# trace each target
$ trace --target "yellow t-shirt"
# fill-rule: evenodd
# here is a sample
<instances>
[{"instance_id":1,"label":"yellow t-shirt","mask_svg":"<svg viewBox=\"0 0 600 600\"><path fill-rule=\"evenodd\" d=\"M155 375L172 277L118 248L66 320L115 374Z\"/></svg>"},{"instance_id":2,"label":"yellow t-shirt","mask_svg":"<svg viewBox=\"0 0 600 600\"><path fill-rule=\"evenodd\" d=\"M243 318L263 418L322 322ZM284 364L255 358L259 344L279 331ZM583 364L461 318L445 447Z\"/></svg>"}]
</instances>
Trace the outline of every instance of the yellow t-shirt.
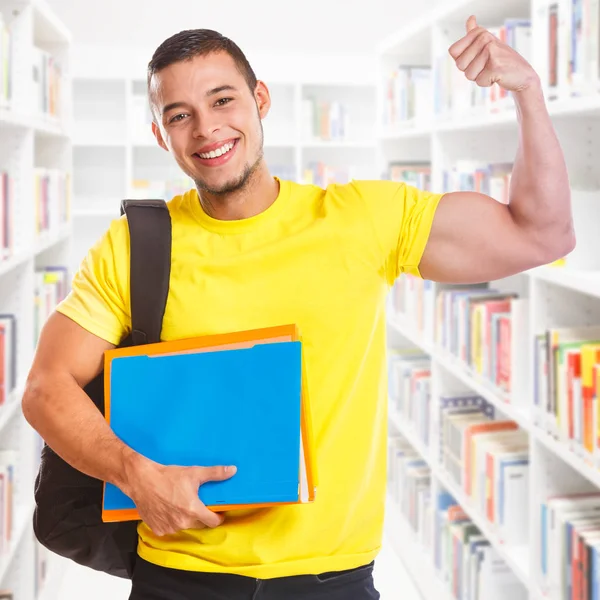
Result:
<instances>
[{"instance_id":1,"label":"yellow t-shirt","mask_svg":"<svg viewBox=\"0 0 600 600\"><path fill-rule=\"evenodd\" d=\"M295 323L302 333L307 381L311 402L319 485L314 503L226 513L225 523L214 529L191 530L160 538L142 523L139 527L139 554L148 561L167 567L189 570L234 573L262 579L353 568L371 562L380 550L386 489L387 392L385 318L385 296L396 278L402 271L420 276L418 268L440 196L390 181L359 181L322 188L281 180L278 199L260 215L237 221L219 221L205 214L194 189L169 201L173 235L171 280L162 333L164 340ZM74 279L72 292L57 309L92 333L116 345L130 330L128 277L129 239L125 217L113 221L109 230L90 251Z\"/></svg>"}]
</instances>

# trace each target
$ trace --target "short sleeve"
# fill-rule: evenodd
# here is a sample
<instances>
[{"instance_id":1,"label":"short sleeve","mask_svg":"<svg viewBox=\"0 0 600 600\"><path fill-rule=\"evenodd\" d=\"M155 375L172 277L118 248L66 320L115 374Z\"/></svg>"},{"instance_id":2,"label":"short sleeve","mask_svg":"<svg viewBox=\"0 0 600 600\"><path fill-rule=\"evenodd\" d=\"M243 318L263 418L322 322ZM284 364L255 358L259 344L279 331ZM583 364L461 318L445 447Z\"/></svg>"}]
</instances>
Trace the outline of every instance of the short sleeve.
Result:
<instances>
[{"instance_id":1,"label":"short sleeve","mask_svg":"<svg viewBox=\"0 0 600 600\"><path fill-rule=\"evenodd\" d=\"M129 295L129 237L127 224L124 217L113 222L107 231L88 252L73 279L71 291L59 305L57 311L72 319L86 330L114 345L118 345L131 329L131 321Z\"/></svg>"},{"instance_id":2,"label":"short sleeve","mask_svg":"<svg viewBox=\"0 0 600 600\"><path fill-rule=\"evenodd\" d=\"M408 273L420 277L419 265L429 238L436 210L443 194L426 191L401 182L381 181L354 182L360 187L360 192L367 206L383 256L385 262L387 282L391 285L401 273Z\"/></svg>"}]
</instances>

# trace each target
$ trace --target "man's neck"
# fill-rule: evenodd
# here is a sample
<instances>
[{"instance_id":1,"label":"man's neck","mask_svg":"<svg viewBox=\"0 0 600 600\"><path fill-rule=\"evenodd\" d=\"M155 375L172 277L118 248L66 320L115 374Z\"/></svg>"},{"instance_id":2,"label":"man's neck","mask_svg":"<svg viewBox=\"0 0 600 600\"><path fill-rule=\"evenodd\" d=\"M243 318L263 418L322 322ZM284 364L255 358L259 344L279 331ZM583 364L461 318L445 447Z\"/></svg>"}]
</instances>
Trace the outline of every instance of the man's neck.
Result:
<instances>
[{"instance_id":1,"label":"man's neck","mask_svg":"<svg viewBox=\"0 0 600 600\"><path fill-rule=\"evenodd\" d=\"M264 161L251 176L244 188L228 194L220 195L211 194L205 191L199 192L199 199L205 213L216 219L225 221L246 219L262 213L274 203L279 193L279 184L269 172L268 168Z\"/></svg>"}]
</instances>

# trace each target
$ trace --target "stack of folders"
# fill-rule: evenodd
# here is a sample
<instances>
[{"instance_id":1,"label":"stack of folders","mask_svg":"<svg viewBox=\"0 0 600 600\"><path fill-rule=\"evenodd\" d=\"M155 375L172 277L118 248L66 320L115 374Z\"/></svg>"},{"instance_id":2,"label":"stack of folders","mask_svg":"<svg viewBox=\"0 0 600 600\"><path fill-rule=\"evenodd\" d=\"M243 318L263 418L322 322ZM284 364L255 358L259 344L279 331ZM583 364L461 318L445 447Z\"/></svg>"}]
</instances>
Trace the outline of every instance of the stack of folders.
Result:
<instances>
[{"instance_id":1,"label":"stack of folders","mask_svg":"<svg viewBox=\"0 0 600 600\"><path fill-rule=\"evenodd\" d=\"M208 482L199 487L199 498L208 508L217 511L314 502L317 482L315 456L302 354L302 342L296 325L281 326L109 350L105 355L105 416L113 431L121 440L143 456L163 465L196 466L233 465L237 467L236 475L224 481ZM113 484L104 483L103 520L107 522L140 519L134 502Z\"/></svg>"}]
</instances>

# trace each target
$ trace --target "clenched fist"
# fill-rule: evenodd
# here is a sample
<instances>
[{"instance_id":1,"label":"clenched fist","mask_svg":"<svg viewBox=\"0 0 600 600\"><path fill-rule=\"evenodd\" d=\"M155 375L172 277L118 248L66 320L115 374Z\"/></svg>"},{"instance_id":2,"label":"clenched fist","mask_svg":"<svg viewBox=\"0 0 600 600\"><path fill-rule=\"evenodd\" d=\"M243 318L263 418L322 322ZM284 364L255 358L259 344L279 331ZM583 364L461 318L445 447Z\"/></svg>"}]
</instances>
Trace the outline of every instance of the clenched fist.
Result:
<instances>
[{"instance_id":1,"label":"clenched fist","mask_svg":"<svg viewBox=\"0 0 600 600\"><path fill-rule=\"evenodd\" d=\"M478 26L474 16L470 16L466 24L467 34L449 48L449 52L459 69L464 72L467 78L482 87L489 87L495 83L507 91L516 92L523 91L538 81L538 77L534 69L524 58L508 45L502 42L485 28Z\"/></svg>"}]
</instances>

